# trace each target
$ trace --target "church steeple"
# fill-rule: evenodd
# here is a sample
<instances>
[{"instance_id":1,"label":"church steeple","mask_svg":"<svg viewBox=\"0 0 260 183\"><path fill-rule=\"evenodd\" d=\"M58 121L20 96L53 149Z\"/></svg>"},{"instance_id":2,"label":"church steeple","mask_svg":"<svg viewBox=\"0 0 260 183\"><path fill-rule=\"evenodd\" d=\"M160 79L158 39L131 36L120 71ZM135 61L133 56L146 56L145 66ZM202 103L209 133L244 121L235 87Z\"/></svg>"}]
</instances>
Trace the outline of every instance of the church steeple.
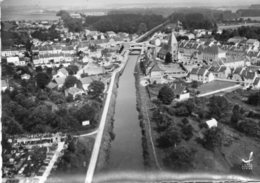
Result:
<instances>
[{"instance_id":1,"label":"church steeple","mask_svg":"<svg viewBox=\"0 0 260 183\"><path fill-rule=\"evenodd\" d=\"M176 38L174 34L174 30L172 30L172 32L170 36L168 44L169 50L169 51L172 55L172 57L173 61L177 61L178 59L178 43Z\"/></svg>"}]
</instances>

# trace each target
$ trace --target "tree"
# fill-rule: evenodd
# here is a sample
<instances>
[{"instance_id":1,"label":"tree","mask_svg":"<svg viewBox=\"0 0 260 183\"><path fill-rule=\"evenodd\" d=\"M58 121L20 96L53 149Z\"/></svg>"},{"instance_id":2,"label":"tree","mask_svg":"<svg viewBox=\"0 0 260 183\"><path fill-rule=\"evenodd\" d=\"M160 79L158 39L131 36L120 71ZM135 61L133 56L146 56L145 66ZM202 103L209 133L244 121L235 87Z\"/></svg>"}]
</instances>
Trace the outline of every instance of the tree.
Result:
<instances>
[{"instance_id":1,"label":"tree","mask_svg":"<svg viewBox=\"0 0 260 183\"><path fill-rule=\"evenodd\" d=\"M213 117L217 118L215 119L220 119L221 117L225 115L226 111L228 110L228 106L229 104L226 98L219 96L214 96L209 99L209 111Z\"/></svg>"},{"instance_id":2,"label":"tree","mask_svg":"<svg viewBox=\"0 0 260 183\"><path fill-rule=\"evenodd\" d=\"M169 87L165 85L166 86L163 86L160 90L158 95L158 99L162 101L163 103L167 105L171 104L172 100L174 99L174 95L173 91Z\"/></svg>"},{"instance_id":3,"label":"tree","mask_svg":"<svg viewBox=\"0 0 260 183\"><path fill-rule=\"evenodd\" d=\"M62 86L66 89L67 89L74 86L76 84L78 86L80 85L80 81L74 76L71 76L71 75L67 77L64 83L64 86Z\"/></svg>"},{"instance_id":4,"label":"tree","mask_svg":"<svg viewBox=\"0 0 260 183\"><path fill-rule=\"evenodd\" d=\"M37 74L36 77L37 86L42 89L44 89L46 85L50 82L50 77L45 73L41 72Z\"/></svg>"},{"instance_id":5,"label":"tree","mask_svg":"<svg viewBox=\"0 0 260 183\"><path fill-rule=\"evenodd\" d=\"M146 32L147 30L147 25L146 24L142 22L141 24L140 22L137 33L138 34L140 35Z\"/></svg>"},{"instance_id":6,"label":"tree","mask_svg":"<svg viewBox=\"0 0 260 183\"><path fill-rule=\"evenodd\" d=\"M164 160L165 164L171 169L176 171L180 171L189 170L193 168L193 162L195 154L196 151L194 149L190 149L190 148L183 146L179 146L181 147L176 147L171 150L169 154Z\"/></svg>"},{"instance_id":7,"label":"tree","mask_svg":"<svg viewBox=\"0 0 260 183\"><path fill-rule=\"evenodd\" d=\"M185 117L182 121L182 123L180 124L182 135L182 137L186 140L190 140L193 135L193 127L189 124L189 120L186 118Z\"/></svg>"},{"instance_id":8,"label":"tree","mask_svg":"<svg viewBox=\"0 0 260 183\"><path fill-rule=\"evenodd\" d=\"M198 82L196 81L192 81L191 86L193 88L198 88Z\"/></svg>"},{"instance_id":9,"label":"tree","mask_svg":"<svg viewBox=\"0 0 260 183\"><path fill-rule=\"evenodd\" d=\"M35 71L38 72L38 73L43 71L43 70L41 66L37 66L36 68L35 66Z\"/></svg>"},{"instance_id":10,"label":"tree","mask_svg":"<svg viewBox=\"0 0 260 183\"><path fill-rule=\"evenodd\" d=\"M168 64L172 62L172 54L169 52L167 52L165 58L165 63Z\"/></svg>"},{"instance_id":11,"label":"tree","mask_svg":"<svg viewBox=\"0 0 260 183\"><path fill-rule=\"evenodd\" d=\"M88 93L95 98L100 96L103 92L105 88L105 86L103 82L99 81L95 81L97 80L93 81L92 84L91 82L88 88L89 92Z\"/></svg>"},{"instance_id":12,"label":"tree","mask_svg":"<svg viewBox=\"0 0 260 183\"><path fill-rule=\"evenodd\" d=\"M74 115L78 120L79 122L83 122L84 121L89 120L91 124L95 124L95 117L96 113L95 109L88 104L86 104L77 111L76 112Z\"/></svg>"},{"instance_id":13,"label":"tree","mask_svg":"<svg viewBox=\"0 0 260 183\"><path fill-rule=\"evenodd\" d=\"M179 143L181 142L181 135L179 131L176 127L171 126L171 127L168 128L158 140L157 142L158 142L159 147L165 148L164 147L168 148L166 147L171 147L175 146Z\"/></svg>"},{"instance_id":14,"label":"tree","mask_svg":"<svg viewBox=\"0 0 260 183\"><path fill-rule=\"evenodd\" d=\"M78 66L74 65L70 65L66 68L71 76L72 75L73 75L77 73L79 69Z\"/></svg>"},{"instance_id":15,"label":"tree","mask_svg":"<svg viewBox=\"0 0 260 183\"><path fill-rule=\"evenodd\" d=\"M68 147L68 151L72 152L73 154L75 152L76 148L75 142L73 140L69 142Z\"/></svg>"},{"instance_id":16,"label":"tree","mask_svg":"<svg viewBox=\"0 0 260 183\"><path fill-rule=\"evenodd\" d=\"M222 141L222 137L221 130L219 128L215 127L209 129L207 129L204 134L203 143L204 147L209 148L207 149L213 150L221 146Z\"/></svg>"},{"instance_id":17,"label":"tree","mask_svg":"<svg viewBox=\"0 0 260 183\"><path fill-rule=\"evenodd\" d=\"M164 113L159 110L161 109L158 109L154 111L153 114L153 119L156 123L158 132L159 131L163 131L169 127L171 123L171 119L169 119L168 115L167 115Z\"/></svg>"},{"instance_id":18,"label":"tree","mask_svg":"<svg viewBox=\"0 0 260 183\"><path fill-rule=\"evenodd\" d=\"M54 91L50 94L50 96L49 97L51 101L55 103L56 104L61 104L65 102L65 96L61 93Z\"/></svg>"},{"instance_id":19,"label":"tree","mask_svg":"<svg viewBox=\"0 0 260 183\"><path fill-rule=\"evenodd\" d=\"M45 105L40 105L33 109L28 118L28 122L25 125L26 130L30 131L28 132L41 133L50 132L54 130L54 129L58 127L61 121L61 118L51 111L51 108Z\"/></svg>"},{"instance_id":20,"label":"tree","mask_svg":"<svg viewBox=\"0 0 260 183\"><path fill-rule=\"evenodd\" d=\"M242 113L240 106L236 104L233 108L232 112L231 121L232 125L235 127L236 127L238 121L242 119L243 118Z\"/></svg>"},{"instance_id":21,"label":"tree","mask_svg":"<svg viewBox=\"0 0 260 183\"><path fill-rule=\"evenodd\" d=\"M245 118L247 119L243 119L239 121L238 121L237 125L237 129L242 132L249 136L256 137L260 137L259 130L260 132L260 128L259 123L251 119Z\"/></svg>"},{"instance_id":22,"label":"tree","mask_svg":"<svg viewBox=\"0 0 260 183\"><path fill-rule=\"evenodd\" d=\"M15 119L11 117L6 115L6 113L3 113L2 119L3 131L7 134L13 135L18 134L20 134L24 132L23 128Z\"/></svg>"},{"instance_id":23,"label":"tree","mask_svg":"<svg viewBox=\"0 0 260 183\"><path fill-rule=\"evenodd\" d=\"M256 92L256 93L251 94L248 98L247 102L248 104L256 106L260 105L260 92Z\"/></svg>"}]
</instances>

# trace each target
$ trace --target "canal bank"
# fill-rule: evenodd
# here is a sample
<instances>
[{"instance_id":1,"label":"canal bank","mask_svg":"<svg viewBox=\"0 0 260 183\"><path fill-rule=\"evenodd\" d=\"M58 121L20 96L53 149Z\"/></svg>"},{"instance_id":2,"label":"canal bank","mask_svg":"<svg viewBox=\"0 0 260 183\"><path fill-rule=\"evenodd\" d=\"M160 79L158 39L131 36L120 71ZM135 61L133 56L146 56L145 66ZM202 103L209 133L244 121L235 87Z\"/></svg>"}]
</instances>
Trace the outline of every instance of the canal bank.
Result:
<instances>
[{"instance_id":1,"label":"canal bank","mask_svg":"<svg viewBox=\"0 0 260 183\"><path fill-rule=\"evenodd\" d=\"M142 130L142 141L144 158L146 166L149 171L157 170L161 170L161 167L157 157L157 154L154 140L152 136L152 131L151 122L149 118L148 112L147 105L149 101L145 101L147 100L146 93L146 88L140 84L140 77L141 73L140 66L141 65L137 64L135 70L136 88L136 92L137 110L139 113L140 126Z\"/></svg>"},{"instance_id":2,"label":"canal bank","mask_svg":"<svg viewBox=\"0 0 260 183\"><path fill-rule=\"evenodd\" d=\"M115 85L114 83L113 93L110 105L109 113L105 127L103 138L96 168L95 176L105 173L116 171L139 170L145 170L145 164L143 148L143 144L144 138L142 134L142 131L139 118L138 117L139 114L137 110L136 99L136 82L134 74L135 67L139 56L130 56L127 63L126 68L123 73L123 70L117 75Z\"/></svg>"}]
</instances>

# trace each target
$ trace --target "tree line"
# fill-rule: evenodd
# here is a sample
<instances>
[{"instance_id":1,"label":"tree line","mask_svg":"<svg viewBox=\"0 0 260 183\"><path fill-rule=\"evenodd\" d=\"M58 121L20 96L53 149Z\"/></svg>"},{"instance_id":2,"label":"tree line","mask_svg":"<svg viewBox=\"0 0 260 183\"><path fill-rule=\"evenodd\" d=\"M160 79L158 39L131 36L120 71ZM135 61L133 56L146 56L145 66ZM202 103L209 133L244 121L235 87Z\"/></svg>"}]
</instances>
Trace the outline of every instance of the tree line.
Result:
<instances>
[{"instance_id":1,"label":"tree line","mask_svg":"<svg viewBox=\"0 0 260 183\"><path fill-rule=\"evenodd\" d=\"M226 42L228 39L233 37L236 36L246 37L248 39L256 39L260 40L260 27L250 27L242 26L237 29L231 30L222 30L224 31L220 34L217 34L214 30L212 34L216 40L222 42Z\"/></svg>"}]
</instances>

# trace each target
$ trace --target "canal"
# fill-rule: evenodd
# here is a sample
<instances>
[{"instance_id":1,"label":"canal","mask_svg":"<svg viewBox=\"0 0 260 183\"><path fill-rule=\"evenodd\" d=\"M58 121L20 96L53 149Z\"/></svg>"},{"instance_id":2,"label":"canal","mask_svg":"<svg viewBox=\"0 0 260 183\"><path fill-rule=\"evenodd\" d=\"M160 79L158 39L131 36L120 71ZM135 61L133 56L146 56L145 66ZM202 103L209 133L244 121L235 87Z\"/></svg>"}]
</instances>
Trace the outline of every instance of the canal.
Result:
<instances>
[{"instance_id":1,"label":"canal","mask_svg":"<svg viewBox=\"0 0 260 183\"><path fill-rule=\"evenodd\" d=\"M106 168L109 171L116 171L143 170L144 167L141 130L139 125L138 112L136 108L136 92L134 70L138 59L138 55L129 55L129 59L124 71L119 80L119 86L117 94L116 104L115 108L114 125L113 133L115 134L115 139L111 143L111 147L109 157L108 164Z\"/></svg>"}]
</instances>

